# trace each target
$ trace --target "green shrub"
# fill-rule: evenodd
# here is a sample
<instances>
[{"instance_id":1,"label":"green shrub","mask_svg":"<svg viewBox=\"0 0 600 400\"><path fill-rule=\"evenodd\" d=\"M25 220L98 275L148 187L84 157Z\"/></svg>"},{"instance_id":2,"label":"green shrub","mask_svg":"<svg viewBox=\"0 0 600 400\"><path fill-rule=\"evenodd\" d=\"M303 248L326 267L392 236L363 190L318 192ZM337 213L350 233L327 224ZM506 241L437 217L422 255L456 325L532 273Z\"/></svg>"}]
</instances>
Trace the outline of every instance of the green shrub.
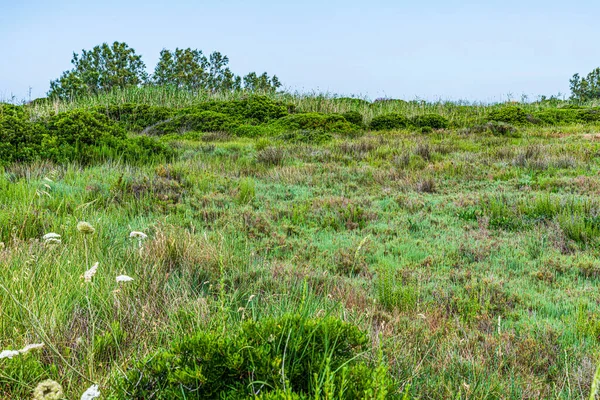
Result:
<instances>
[{"instance_id":1,"label":"green shrub","mask_svg":"<svg viewBox=\"0 0 600 400\"><path fill-rule=\"evenodd\" d=\"M386 130L401 129L406 128L409 124L408 119L404 116L400 114L396 113L391 113L387 114L384 114L373 118L370 124L370 128L373 130Z\"/></svg>"},{"instance_id":2,"label":"green shrub","mask_svg":"<svg viewBox=\"0 0 600 400\"><path fill-rule=\"evenodd\" d=\"M147 137L127 138L123 128L103 114L93 111L77 109L52 116L46 121L31 121L21 109L3 106L0 115L0 164L7 164L15 162L30 162L36 160L48 160L56 162L76 161L86 164L108 158L122 158L128 161L145 160L173 156L172 150L165 145Z\"/></svg>"},{"instance_id":3,"label":"green shrub","mask_svg":"<svg viewBox=\"0 0 600 400\"><path fill-rule=\"evenodd\" d=\"M357 131L357 127L346 120L343 116L335 114L307 113L289 115L274 122L274 125L282 129L291 131L302 130L320 130L333 133L353 133Z\"/></svg>"},{"instance_id":4,"label":"green shrub","mask_svg":"<svg viewBox=\"0 0 600 400\"><path fill-rule=\"evenodd\" d=\"M334 318L314 319L289 314L276 319L272 318L257 321L249 321L242 324L239 330L213 332L202 331L175 344L167 351L161 351L129 369L124 378L117 378L115 385L117 398L143 399L151 397L157 399L212 398L244 398L254 395L259 387L263 394L285 390L298 394L312 394L318 391L320 376L326 375L338 386L345 386L347 399L361 398L368 389L378 386L390 386L385 374L377 373L359 355L369 343L366 335L353 325ZM281 398L270 396L264 398Z\"/></svg>"},{"instance_id":5,"label":"green shrub","mask_svg":"<svg viewBox=\"0 0 600 400\"><path fill-rule=\"evenodd\" d=\"M245 122L263 123L278 119L288 115L288 111L292 111L288 105L275 101L268 97L256 95L241 100L221 101L212 101L199 104L181 111L182 114L196 114L205 111L212 111L227 115L240 123Z\"/></svg>"},{"instance_id":6,"label":"green shrub","mask_svg":"<svg viewBox=\"0 0 600 400\"><path fill-rule=\"evenodd\" d=\"M589 123L594 122L600 122L600 107L594 107L594 108L579 110L578 117L579 120L583 122Z\"/></svg>"},{"instance_id":7,"label":"green shrub","mask_svg":"<svg viewBox=\"0 0 600 400\"><path fill-rule=\"evenodd\" d=\"M321 144L332 140L333 136L329 133L322 130L317 130L303 129L305 130L294 131L285 133L278 137L282 140L291 143L302 143Z\"/></svg>"},{"instance_id":8,"label":"green shrub","mask_svg":"<svg viewBox=\"0 0 600 400\"><path fill-rule=\"evenodd\" d=\"M349 111L342 114L341 114L344 118L347 121L351 123L360 127L364 126L363 125L363 115L356 111Z\"/></svg>"},{"instance_id":9,"label":"green shrub","mask_svg":"<svg viewBox=\"0 0 600 400\"><path fill-rule=\"evenodd\" d=\"M562 109L551 108L541 111L535 112L531 115L540 123L550 125L555 125L571 123L575 123L579 121L579 110L575 109L567 109L569 108Z\"/></svg>"},{"instance_id":10,"label":"green shrub","mask_svg":"<svg viewBox=\"0 0 600 400\"><path fill-rule=\"evenodd\" d=\"M120 122L125 129L138 132L148 127L171 118L175 115L175 110L165 107L152 106L145 104L126 103L121 105L101 106L97 107L96 111L103 113L113 120Z\"/></svg>"},{"instance_id":11,"label":"green shrub","mask_svg":"<svg viewBox=\"0 0 600 400\"><path fill-rule=\"evenodd\" d=\"M491 111L488 115L488 120L491 121L503 122L516 125L521 124L527 123L527 115L524 110L517 106L507 106Z\"/></svg>"},{"instance_id":12,"label":"green shrub","mask_svg":"<svg viewBox=\"0 0 600 400\"><path fill-rule=\"evenodd\" d=\"M424 114L426 115L421 115L411 118L410 122L415 126L419 128L423 128L428 127L434 129L443 129L448 128L449 122L446 118L440 115L436 114Z\"/></svg>"},{"instance_id":13,"label":"green shrub","mask_svg":"<svg viewBox=\"0 0 600 400\"><path fill-rule=\"evenodd\" d=\"M232 131L236 124L234 120L228 115L212 111L202 111L202 112L191 114L185 114L179 115L171 119L159 123L147 129L145 133L157 135L161 135L177 133L184 133L190 131L205 132L228 131Z\"/></svg>"}]
</instances>

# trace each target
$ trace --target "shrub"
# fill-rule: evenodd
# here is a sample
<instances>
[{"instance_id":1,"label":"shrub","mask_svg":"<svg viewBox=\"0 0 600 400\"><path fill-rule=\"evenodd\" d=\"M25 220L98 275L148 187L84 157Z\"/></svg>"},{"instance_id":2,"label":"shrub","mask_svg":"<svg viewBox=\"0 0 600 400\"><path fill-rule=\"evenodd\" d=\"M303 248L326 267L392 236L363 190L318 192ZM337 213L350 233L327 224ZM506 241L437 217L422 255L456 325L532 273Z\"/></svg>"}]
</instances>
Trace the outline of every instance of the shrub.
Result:
<instances>
[{"instance_id":1,"label":"shrub","mask_svg":"<svg viewBox=\"0 0 600 400\"><path fill-rule=\"evenodd\" d=\"M503 122L511 124L523 124L527 123L527 115L520 107L516 106L507 106L491 111L488 115L488 120L491 121Z\"/></svg>"},{"instance_id":2,"label":"shrub","mask_svg":"<svg viewBox=\"0 0 600 400\"><path fill-rule=\"evenodd\" d=\"M356 111L349 111L342 114L341 114L344 118L347 121L351 123L360 127L364 126L363 125L363 115Z\"/></svg>"},{"instance_id":3,"label":"shrub","mask_svg":"<svg viewBox=\"0 0 600 400\"><path fill-rule=\"evenodd\" d=\"M589 122L600 122L600 108L598 107L588 109L580 110L578 114L579 114L577 118L583 122L591 123Z\"/></svg>"},{"instance_id":4,"label":"shrub","mask_svg":"<svg viewBox=\"0 0 600 400\"><path fill-rule=\"evenodd\" d=\"M302 143L321 144L332 140L333 136L329 133L322 130L314 130L306 129L302 130L289 132L282 134L279 138L287 142L294 143Z\"/></svg>"},{"instance_id":5,"label":"shrub","mask_svg":"<svg viewBox=\"0 0 600 400\"><path fill-rule=\"evenodd\" d=\"M569 123L574 123L578 122L579 118L579 110L575 109L567 109L569 108L561 109L551 108L542 111L534 112L532 116L540 123L550 125L555 125Z\"/></svg>"},{"instance_id":6,"label":"shrub","mask_svg":"<svg viewBox=\"0 0 600 400\"><path fill-rule=\"evenodd\" d=\"M179 115L169 120L157 124L145 130L147 134L162 135L176 133L184 133L190 131L206 132L225 131L232 131L236 124L234 120L230 116L220 113L212 111L204 111L197 113Z\"/></svg>"},{"instance_id":7,"label":"shrub","mask_svg":"<svg viewBox=\"0 0 600 400\"><path fill-rule=\"evenodd\" d=\"M312 130L322 130L326 132L339 133L354 133L358 128L346 120L343 116L335 114L328 115L319 113L301 113L289 115L274 122L274 126L290 131L307 129Z\"/></svg>"},{"instance_id":8,"label":"shrub","mask_svg":"<svg viewBox=\"0 0 600 400\"><path fill-rule=\"evenodd\" d=\"M446 118L440 115L436 114L424 114L426 115L421 115L411 118L410 122L416 127L421 128L428 127L434 129L443 129L448 128L449 122Z\"/></svg>"},{"instance_id":9,"label":"shrub","mask_svg":"<svg viewBox=\"0 0 600 400\"><path fill-rule=\"evenodd\" d=\"M406 128L409 123L408 119L404 116L400 114L396 113L392 113L388 114L384 114L373 118L370 124L370 128L373 130L386 130L399 129Z\"/></svg>"},{"instance_id":10,"label":"shrub","mask_svg":"<svg viewBox=\"0 0 600 400\"><path fill-rule=\"evenodd\" d=\"M245 121L251 121L257 123L263 123L278 119L287 115L290 110L290 106L277 102L266 96L255 95L241 100L223 101L214 101L202 103L192 107L182 110L181 113L186 114L196 114L205 111L211 111L216 112L230 116L231 118L240 122Z\"/></svg>"},{"instance_id":11,"label":"shrub","mask_svg":"<svg viewBox=\"0 0 600 400\"><path fill-rule=\"evenodd\" d=\"M99 106L94 110L103 113L113 120L120 122L125 129L138 132L148 127L171 118L175 115L175 110L165 107L152 106L144 104L125 103L121 105Z\"/></svg>"},{"instance_id":12,"label":"shrub","mask_svg":"<svg viewBox=\"0 0 600 400\"><path fill-rule=\"evenodd\" d=\"M40 159L61 162L76 161L87 164L103 158L121 157L129 161L151 159L173 155L172 150L166 146L149 138L127 138L124 130L113 121L103 114L93 111L78 109L58 114L49 118L47 122L35 121L30 121L21 110L10 107L6 108L2 107L3 111L0 115L0 164L8 164L14 162L29 162Z\"/></svg>"},{"instance_id":13,"label":"shrub","mask_svg":"<svg viewBox=\"0 0 600 400\"><path fill-rule=\"evenodd\" d=\"M373 368L357 355L368 345L367 336L353 325L334 318L314 319L289 314L276 319L271 318L260 321L250 321L243 323L240 330L217 332L202 331L177 343L168 351L161 351L136 365L127 372L125 377L117 379L115 383L117 398L141 399L145 398L168 399L201 398L246 398L254 395L259 387L265 398L294 398L290 395L284 397L268 396L269 392L277 392L286 389L292 393L305 395L317 393L320 389L319 378L331 379L333 384L345 391L345 398L360 399L370 388L391 386L385 369Z\"/></svg>"}]
</instances>

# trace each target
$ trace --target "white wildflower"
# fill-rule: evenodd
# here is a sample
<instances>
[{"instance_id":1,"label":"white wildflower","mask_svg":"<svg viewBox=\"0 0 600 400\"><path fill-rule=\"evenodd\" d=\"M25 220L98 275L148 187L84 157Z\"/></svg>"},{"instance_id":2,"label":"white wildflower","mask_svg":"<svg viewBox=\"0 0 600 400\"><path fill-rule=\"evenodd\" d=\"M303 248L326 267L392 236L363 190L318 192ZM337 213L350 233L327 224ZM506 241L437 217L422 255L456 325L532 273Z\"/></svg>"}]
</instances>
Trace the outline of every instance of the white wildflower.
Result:
<instances>
[{"instance_id":1,"label":"white wildflower","mask_svg":"<svg viewBox=\"0 0 600 400\"><path fill-rule=\"evenodd\" d=\"M41 238L45 241L47 241L49 239L60 239L61 237L61 235L53 232L51 232L46 234Z\"/></svg>"},{"instance_id":2,"label":"white wildflower","mask_svg":"<svg viewBox=\"0 0 600 400\"><path fill-rule=\"evenodd\" d=\"M19 353L24 354L25 354L32 350L39 349L43 347L44 347L44 343L39 343L37 344L31 344L27 345L23 348L19 350Z\"/></svg>"},{"instance_id":3,"label":"white wildflower","mask_svg":"<svg viewBox=\"0 0 600 400\"><path fill-rule=\"evenodd\" d=\"M91 268L84 273L83 277L85 282L91 282L93 278L97 271L99 264L97 261Z\"/></svg>"},{"instance_id":4,"label":"white wildflower","mask_svg":"<svg viewBox=\"0 0 600 400\"><path fill-rule=\"evenodd\" d=\"M99 386L95 384L91 386L81 395L81 400L92 400L98 398L100 395Z\"/></svg>"},{"instance_id":5,"label":"white wildflower","mask_svg":"<svg viewBox=\"0 0 600 400\"><path fill-rule=\"evenodd\" d=\"M89 223L84 221L80 221L77 225L77 229L80 233L85 234L92 234L95 232L95 228L90 224Z\"/></svg>"},{"instance_id":6,"label":"white wildflower","mask_svg":"<svg viewBox=\"0 0 600 400\"><path fill-rule=\"evenodd\" d=\"M129 282L135 280L131 277L126 275L120 275L116 277L116 281L119 282Z\"/></svg>"},{"instance_id":7,"label":"white wildflower","mask_svg":"<svg viewBox=\"0 0 600 400\"><path fill-rule=\"evenodd\" d=\"M60 244L62 243L61 239L50 238L50 239L45 240L45 242L44 243L49 245L54 244Z\"/></svg>"},{"instance_id":8,"label":"white wildflower","mask_svg":"<svg viewBox=\"0 0 600 400\"><path fill-rule=\"evenodd\" d=\"M20 354L19 351L13 350L2 350L4 351L0 352L0 359L7 358L11 359L12 358Z\"/></svg>"},{"instance_id":9,"label":"white wildflower","mask_svg":"<svg viewBox=\"0 0 600 400\"><path fill-rule=\"evenodd\" d=\"M35 389L33 393L33 400L59 400L63 398L63 387L57 382L49 379L39 383Z\"/></svg>"},{"instance_id":10,"label":"white wildflower","mask_svg":"<svg viewBox=\"0 0 600 400\"><path fill-rule=\"evenodd\" d=\"M129 236L131 238L138 238L141 240L146 239L148 236L144 233L140 231L132 231Z\"/></svg>"}]
</instances>

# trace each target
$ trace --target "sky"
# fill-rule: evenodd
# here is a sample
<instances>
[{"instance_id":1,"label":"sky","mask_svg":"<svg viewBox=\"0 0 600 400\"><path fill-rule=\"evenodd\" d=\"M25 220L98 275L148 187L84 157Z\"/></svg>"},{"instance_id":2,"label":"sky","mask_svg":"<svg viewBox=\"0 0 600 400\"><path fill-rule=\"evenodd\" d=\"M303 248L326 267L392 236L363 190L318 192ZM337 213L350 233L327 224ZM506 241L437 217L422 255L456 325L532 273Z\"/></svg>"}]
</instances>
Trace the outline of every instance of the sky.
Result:
<instances>
[{"instance_id":1,"label":"sky","mask_svg":"<svg viewBox=\"0 0 600 400\"><path fill-rule=\"evenodd\" d=\"M196 48L207 54L215 50L229 56L231 70L240 75L253 71L278 75L286 90L358 96L373 99L383 97L387 98L489 102L554 95L569 96L569 80L574 73L586 74L600 65L599 25L600 2L596 0L484 0L372 1L338 0L273 1L233 0L205 1L105 0L101 1L35 0L0 0L0 100L44 97L51 81L70 68L72 55L105 42L124 41L143 57L149 73L153 71L161 49Z\"/></svg>"}]
</instances>

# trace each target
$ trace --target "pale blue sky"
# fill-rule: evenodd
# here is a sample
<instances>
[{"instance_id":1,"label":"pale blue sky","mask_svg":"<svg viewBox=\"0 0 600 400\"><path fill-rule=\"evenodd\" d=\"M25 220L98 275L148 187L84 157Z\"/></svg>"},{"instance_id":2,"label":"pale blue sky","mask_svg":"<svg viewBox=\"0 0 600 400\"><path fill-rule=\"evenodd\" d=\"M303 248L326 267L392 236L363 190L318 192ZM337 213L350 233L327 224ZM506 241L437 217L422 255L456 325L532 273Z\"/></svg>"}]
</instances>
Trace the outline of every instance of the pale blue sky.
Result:
<instances>
[{"instance_id":1,"label":"pale blue sky","mask_svg":"<svg viewBox=\"0 0 600 400\"><path fill-rule=\"evenodd\" d=\"M34 97L44 96L51 81L69 68L72 54L104 42L125 41L141 55L151 73L162 48L189 47L201 49L206 53L217 50L229 56L231 69L240 75L251 71L277 73L287 89L380 97L491 101L505 100L507 96L568 94L569 79L576 72L583 74L600 65L599 25L600 3L596 0L488 0L370 1L306 0L301 2L233 0L209 1L140 1L0 0L0 98L26 98L30 86Z\"/></svg>"}]
</instances>

